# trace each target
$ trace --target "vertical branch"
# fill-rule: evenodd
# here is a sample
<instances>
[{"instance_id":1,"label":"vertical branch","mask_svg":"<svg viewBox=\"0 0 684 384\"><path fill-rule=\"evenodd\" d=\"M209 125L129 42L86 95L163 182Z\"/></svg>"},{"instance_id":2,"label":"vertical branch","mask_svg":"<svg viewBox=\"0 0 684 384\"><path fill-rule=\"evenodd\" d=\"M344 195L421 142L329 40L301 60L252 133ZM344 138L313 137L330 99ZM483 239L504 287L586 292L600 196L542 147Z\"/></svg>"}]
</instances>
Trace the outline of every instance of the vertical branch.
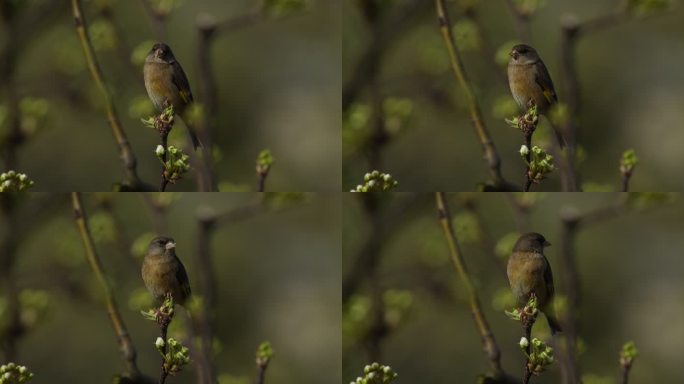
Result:
<instances>
[{"instance_id":1,"label":"vertical branch","mask_svg":"<svg viewBox=\"0 0 684 384\"><path fill-rule=\"evenodd\" d=\"M521 42L529 44L531 41L530 25L529 23L530 15L526 12L522 10L515 4L514 0L505 0L514 17L514 22L518 37Z\"/></svg>"},{"instance_id":2,"label":"vertical branch","mask_svg":"<svg viewBox=\"0 0 684 384\"><path fill-rule=\"evenodd\" d=\"M477 136L483 150L495 188L500 189L509 189L508 184L503 177L500 169L501 163L500 157L492 139L485 125L479 105L475 97L453 37L451 29L451 24L447 10L445 0L435 0L437 16L440 30L445 42L451 64L452 69L461 87L464 91L469 105L469 110Z\"/></svg>"},{"instance_id":3,"label":"vertical branch","mask_svg":"<svg viewBox=\"0 0 684 384\"><path fill-rule=\"evenodd\" d=\"M500 360L500 351L493 334L485 317L476 291L468 272L452 226L451 216L444 192L436 192L436 203L439 221L445 236L453 264L465 288L469 300L470 308L483 344L484 349L490 362L493 372L497 377L504 375Z\"/></svg>"},{"instance_id":4,"label":"vertical branch","mask_svg":"<svg viewBox=\"0 0 684 384\"><path fill-rule=\"evenodd\" d=\"M161 144L164 149L164 152L162 156L162 162L163 162L161 175L160 186L159 191L164 193L169 182L168 178L166 176L166 166L165 166L168 156L168 136L170 132L170 128L168 131L160 131L160 136Z\"/></svg>"},{"instance_id":5,"label":"vertical branch","mask_svg":"<svg viewBox=\"0 0 684 384\"><path fill-rule=\"evenodd\" d=\"M212 127L216 124L218 112L218 104L217 97L216 80L211 63L211 48L214 38L216 30L216 25L210 19L200 19L198 22L199 38L197 47L198 53L197 55L202 102L204 106L204 112L197 127L197 132L204 146L202 153L202 160L198 175L199 179L200 191L214 191L216 188L214 176L212 150L213 140Z\"/></svg>"},{"instance_id":6,"label":"vertical branch","mask_svg":"<svg viewBox=\"0 0 684 384\"><path fill-rule=\"evenodd\" d=\"M149 209L155 232L158 235L164 235L168 234L168 225L166 216L167 212L167 205L158 201L152 193L141 193L140 195L145 203Z\"/></svg>"},{"instance_id":7,"label":"vertical branch","mask_svg":"<svg viewBox=\"0 0 684 384\"><path fill-rule=\"evenodd\" d=\"M83 14L80 0L72 0L72 7L76 30L80 40L85 56L86 61L92 77L106 104L107 114L108 120L119 149L121 160L125 168L126 181L131 189L140 189L144 187L142 182L137 173L137 161L134 153L120 122L114 103L110 95L104 80L103 75L98 62L87 31L86 22Z\"/></svg>"},{"instance_id":8,"label":"vertical branch","mask_svg":"<svg viewBox=\"0 0 684 384\"><path fill-rule=\"evenodd\" d=\"M567 306L564 325L565 351L562 358L563 383L570 384L579 382L579 375L576 358L577 338L578 334L577 325L577 313L579 305L579 278L576 265L575 241L579 220L575 217L567 217L562 219L561 240L561 263L564 276L564 291L567 298Z\"/></svg>"},{"instance_id":9,"label":"vertical branch","mask_svg":"<svg viewBox=\"0 0 684 384\"><path fill-rule=\"evenodd\" d=\"M119 345L125 360L127 373L132 378L136 378L141 375L136 362L137 353L119 311L113 292L108 283L89 228L87 216L82 203L81 193L73 192L71 195L76 224L80 234L85 250L85 255L105 295L106 306L109 317L118 339Z\"/></svg>"},{"instance_id":10,"label":"vertical branch","mask_svg":"<svg viewBox=\"0 0 684 384\"><path fill-rule=\"evenodd\" d=\"M17 345L19 338L23 335L24 331L21 320L21 311L19 299L19 292L14 274L14 267L16 259L16 253L19 243L19 237L17 231L17 222L16 203L15 196L11 194L2 194L0 197L0 208L6 222L7 228L0 244L0 279L2 282L2 287L5 291L7 299L7 310L9 317L5 329L0 330L4 336L2 342L2 350L6 361L17 361Z\"/></svg>"},{"instance_id":11,"label":"vertical branch","mask_svg":"<svg viewBox=\"0 0 684 384\"><path fill-rule=\"evenodd\" d=\"M154 36L158 42L164 42L166 39L166 26L165 24L167 15L163 12L155 8L152 3L148 0L140 0L141 3L150 21L153 31Z\"/></svg>"},{"instance_id":12,"label":"vertical branch","mask_svg":"<svg viewBox=\"0 0 684 384\"><path fill-rule=\"evenodd\" d=\"M532 160L532 138L534 131L534 127L532 130L524 132L525 144L528 149L526 156L526 160L527 166L525 173L525 179L523 191L525 192L529 192L532 184L533 180L530 173L531 173L530 165Z\"/></svg>"},{"instance_id":13,"label":"vertical branch","mask_svg":"<svg viewBox=\"0 0 684 384\"><path fill-rule=\"evenodd\" d=\"M17 60L17 56L20 52L20 47L17 43L19 37L18 24L15 19L15 6L8 2L3 2L0 6L0 16L5 27L4 33L7 37L4 48L0 52L0 82L6 90L7 102L8 106L7 111L8 114L7 119L8 129L3 141L2 156L7 170L15 169L18 166L16 161L18 149L25 140L25 136L21 128L21 120L19 106L19 100L14 79L14 73L16 69Z\"/></svg>"},{"instance_id":14,"label":"vertical branch","mask_svg":"<svg viewBox=\"0 0 684 384\"><path fill-rule=\"evenodd\" d=\"M567 306L564 316L565 351L561 359L561 368L563 372L563 383L572 384L579 382L580 374L576 359L578 333L578 314L580 302L580 294L581 290L577 265L575 244L577 233L584 227L613 217L623 211L627 204L628 200L627 194L622 194L618 200L611 204L602 206L594 210L581 214L568 209L561 213L562 228L561 233L561 262L563 274L563 290L567 298Z\"/></svg>"},{"instance_id":15,"label":"vertical branch","mask_svg":"<svg viewBox=\"0 0 684 384\"><path fill-rule=\"evenodd\" d=\"M216 281L212 261L211 244L216 226L216 218L213 212L204 214L200 212L197 216L198 231L197 234L197 253L195 259L196 267L200 283L200 288L199 292L203 300L203 304L195 314L197 330L201 343L197 360L199 365L199 380L200 384L215 382L215 375L212 355L213 335L213 315L211 311L216 307Z\"/></svg>"}]
</instances>

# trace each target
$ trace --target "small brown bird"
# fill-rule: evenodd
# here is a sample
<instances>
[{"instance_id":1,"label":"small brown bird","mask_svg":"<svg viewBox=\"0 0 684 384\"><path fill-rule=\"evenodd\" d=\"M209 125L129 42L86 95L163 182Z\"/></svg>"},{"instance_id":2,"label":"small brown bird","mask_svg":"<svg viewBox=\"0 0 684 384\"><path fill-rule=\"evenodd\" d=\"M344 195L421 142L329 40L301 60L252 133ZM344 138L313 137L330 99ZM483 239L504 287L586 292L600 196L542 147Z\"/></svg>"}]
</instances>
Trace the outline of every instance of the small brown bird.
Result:
<instances>
[{"instance_id":1,"label":"small brown bird","mask_svg":"<svg viewBox=\"0 0 684 384\"><path fill-rule=\"evenodd\" d=\"M521 236L516 243L507 266L507 273L511 289L519 305L525 306L533 292L537 299L538 307L545 315L552 333L560 332L561 328L555 316L552 306L554 291L553 277L550 265L543 253L544 247L551 245L540 233L528 233Z\"/></svg>"},{"instance_id":2,"label":"small brown bird","mask_svg":"<svg viewBox=\"0 0 684 384\"><path fill-rule=\"evenodd\" d=\"M146 89L149 97L157 110L160 112L164 110L164 104L167 100L173 107L175 113L182 117L186 109L194 100L187 77L182 67L175 57L169 46L162 43L155 43L147 56L144 65L144 80ZM201 144L196 134L184 118L195 149Z\"/></svg>"},{"instance_id":3,"label":"small brown bird","mask_svg":"<svg viewBox=\"0 0 684 384\"><path fill-rule=\"evenodd\" d=\"M144 259L142 267L142 277L146 287L159 305L163 302L167 294L171 294L175 304L184 305L187 299L191 294L188 277L185 269L180 259L176 256L175 249L176 245L172 238L166 237L156 237L151 241Z\"/></svg>"},{"instance_id":4,"label":"small brown bird","mask_svg":"<svg viewBox=\"0 0 684 384\"><path fill-rule=\"evenodd\" d=\"M533 102L537 107L538 114L546 115L550 107L558 101L552 80L544 63L535 49L528 45L520 44L513 47L510 53L510 59L508 65L508 77L510 90L517 104L522 111L527 111L530 106L530 102ZM565 142L558 128L554 126L553 128L556 134L561 147L565 146Z\"/></svg>"}]
</instances>

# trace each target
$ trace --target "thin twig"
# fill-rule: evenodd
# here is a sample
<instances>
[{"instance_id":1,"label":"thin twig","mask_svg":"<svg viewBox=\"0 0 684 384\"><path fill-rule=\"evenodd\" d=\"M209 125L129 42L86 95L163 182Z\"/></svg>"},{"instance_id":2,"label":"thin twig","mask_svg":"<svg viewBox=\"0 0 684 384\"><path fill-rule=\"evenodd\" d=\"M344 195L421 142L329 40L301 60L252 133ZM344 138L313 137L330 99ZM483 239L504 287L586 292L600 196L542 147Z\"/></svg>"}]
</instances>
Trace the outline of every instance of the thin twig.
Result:
<instances>
[{"instance_id":1,"label":"thin twig","mask_svg":"<svg viewBox=\"0 0 684 384\"><path fill-rule=\"evenodd\" d=\"M490 362L494 375L498 377L504 375L500 360L501 354L493 334L485 317L476 291L466 267L452 224L452 218L444 192L437 192L435 195L439 222L443 230L447 243L453 264L465 288L468 297L470 308L483 344L484 349Z\"/></svg>"},{"instance_id":2,"label":"thin twig","mask_svg":"<svg viewBox=\"0 0 684 384\"><path fill-rule=\"evenodd\" d=\"M435 0L436 10L439 23L439 27L446 45L452 69L461 87L464 91L468 102L469 110L472 119L476 134L483 150L485 159L487 162L492 180L495 188L506 190L510 189L510 187L503 177L501 171L501 160L493 141L485 125L481 110L473 91L466 73L452 33L451 24L448 13L445 0Z\"/></svg>"},{"instance_id":3,"label":"thin twig","mask_svg":"<svg viewBox=\"0 0 684 384\"><path fill-rule=\"evenodd\" d=\"M110 320L116 333L119 345L125 359L127 372L130 377L135 378L140 377L140 372L137 366L136 359L137 354L124 322L121 316L112 290L109 285L99 257L96 250L89 227L87 216L82 203L81 193L76 192L71 192L72 204L76 222L85 250L85 255L101 287L104 292L107 310Z\"/></svg>"},{"instance_id":4,"label":"thin twig","mask_svg":"<svg viewBox=\"0 0 684 384\"><path fill-rule=\"evenodd\" d=\"M523 191L528 193L530 189L533 182L530 166L532 158L532 138L534 130L528 132L524 132L525 144L528 149L528 153L526 155L526 159L527 167L525 173L525 178Z\"/></svg>"},{"instance_id":5,"label":"thin twig","mask_svg":"<svg viewBox=\"0 0 684 384\"><path fill-rule=\"evenodd\" d=\"M108 120L119 149L120 157L125 169L126 179L129 188L134 189L147 189L139 177L137 171L137 161L134 153L121 124L113 101L105 83L104 78L89 37L86 21L84 17L80 0L72 0L72 7L76 30L82 46L87 64L93 79L105 102L107 111Z\"/></svg>"},{"instance_id":6,"label":"thin twig","mask_svg":"<svg viewBox=\"0 0 684 384\"><path fill-rule=\"evenodd\" d=\"M166 166L165 166L168 156L168 136L170 131L167 132L160 132L160 138L162 147L164 148L164 152L162 156L162 170L161 174L160 187L159 191L164 193L168 185L169 181L166 174Z\"/></svg>"}]
</instances>

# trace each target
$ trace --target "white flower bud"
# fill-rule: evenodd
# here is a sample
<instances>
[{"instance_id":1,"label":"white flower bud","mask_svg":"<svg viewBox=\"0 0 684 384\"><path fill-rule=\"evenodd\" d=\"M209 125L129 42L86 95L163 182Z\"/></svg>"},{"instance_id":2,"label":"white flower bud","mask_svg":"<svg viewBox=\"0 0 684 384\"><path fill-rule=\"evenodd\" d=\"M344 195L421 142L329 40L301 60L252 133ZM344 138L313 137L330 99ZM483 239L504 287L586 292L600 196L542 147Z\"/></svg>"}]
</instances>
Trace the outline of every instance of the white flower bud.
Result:
<instances>
[{"instance_id":1,"label":"white flower bud","mask_svg":"<svg viewBox=\"0 0 684 384\"><path fill-rule=\"evenodd\" d=\"M520 149L520 152L521 156L525 156L529 154L529 149L526 145L522 145Z\"/></svg>"},{"instance_id":2,"label":"white flower bud","mask_svg":"<svg viewBox=\"0 0 684 384\"><path fill-rule=\"evenodd\" d=\"M529 346L529 342L527 338L526 337L522 337L520 340L519 344L521 348L527 348Z\"/></svg>"},{"instance_id":3,"label":"white flower bud","mask_svg":"<svg viewBox=\"0 0 684 384\"><path fill-rule=\"evenodd\" d=\"M163 339L160 337L158 337L155 342L155 346L160 349L164 347L165 343Z\"/></svg>"},{"instance_id":4,"label":"white flower bud","mask_svg":"<svg viewBox=\"0 0 684 384\"><path fill-rule=\"evenodd\" d=\"M165 152L165 150L163 146L162 145L158 145L155 151L155 154L158 156L163 156Z\"/></svg>"}]
</instances>

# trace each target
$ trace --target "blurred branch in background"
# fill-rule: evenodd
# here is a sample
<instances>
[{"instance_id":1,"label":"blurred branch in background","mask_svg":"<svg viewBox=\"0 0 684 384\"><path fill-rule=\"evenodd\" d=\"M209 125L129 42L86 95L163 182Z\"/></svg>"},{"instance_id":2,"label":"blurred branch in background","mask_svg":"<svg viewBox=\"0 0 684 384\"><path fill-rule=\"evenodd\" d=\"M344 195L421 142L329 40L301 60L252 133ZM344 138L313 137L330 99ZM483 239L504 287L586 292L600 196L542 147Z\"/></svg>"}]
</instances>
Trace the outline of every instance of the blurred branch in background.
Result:
<instances>
[{"instance_id":1,"label":"blurred branch in background","mask_svg":"<svg viewBox=\"0 0 684 384\"><path fill-rule=\"evenodd\" d=\"M169 7L155 6L151 0L139 0L150 22L153 34L157 42L165 42L167 34L166 29L166 20L170 11Z\"/></svg>"},{"instance_id":2,"label":"blurred branch in background","mask_svg":"<svg viewBox=\"0 0 684 384\"><path fill-rule=\"evenodd\" d=\"M578 127L577 121L580 115L581 94L580 81L576 66L577 60L576 55L578 42L582 37L602 31L638 17L652 15L670 6L670 0L657 0L653 1L641 0L623 0L614 11L579 22L573 15L565 15L561 21L561 32L560 53L561 69L562 73L561 80L564 86L565 94L564 100L568 107L568 112L565 117L561 129L568 145L568 151L565 156L568 163L573 171L576 160L575 150Z\"/></svg>"},{"instance_id":3,"label":"blurred branch in background","mask_svg":"<svg viewBox=\"0 0 684 384\"><path fill-rule=\"evenodd\" d=\"M0 208L2 212L3 218L6 223L6 232L2 238L0 245L0 280L7 302L6 312L8 318L5 322L5 326L0 331L0 340L2 343L2 351L6 361L16 361L18 356L17 349L17 343L24 333L24 328L21 322L21 311L19 297L19 291L14 273L14 268L17 257L16 252L18 248L20 240L17 231L18 228L17 223L18 216L16 210L17 196L9 193L3 193L0 197Z\"/></svg>"},{"instance_id":4,"label":"blurred branch in background","mask_svg":"<svg viewBox=\"0 0 684 384\"><path fill-rule=\"evenodd\" d=\"M363 13L367 23L371 25L371 40L354 69L350 79L344 84L342 94L342 110L345 115L350 107L357 99L364 89L372 83L371 79L376 77L383 57L395 41L404 33L409 31L411 22L415 20L417 15L430 8L428 2L421 0L413 0L400 11L388 16L381 21L381 6L377 0L356 0L357 4Z\"/></svg>"},{"instance_id":5,"label":"blurred branch in background","mask_svg":"<svg viewBox=\"0 0 684 384\"><path fill-rule=\"evenodd\" d=\"M247 14L227 18L221 21L217 21L210 15L202 14L197 17L196 26L198 30L197 59L197 66L199 75L202 106L202 117L197 125L198 133L205 149L202 154L201 165L198 174L199 191L216 191L216 184L213 157L214 132L218 123L219 102L216 77L213 71L211 49L216 37L238 31L272 19L281 19L297 14L296 11L306 8L306 2L302 0L289 1L277 0L263 1Z\"/></svg>"},{"instance_id":6,"label":"blurred branch in background","mask_svg":"<svg viewBox=\"0 0 684 384\"><path fill-rule=\"evenodd\" d=\"M490 327L485 317L476 291L466 267L452 224L452 217L448 204L445 192L437 192L435 195L439 222L446 238L449 251L453 264L466 291L468 297L470 308L483 344L483 348L487 355L491 366L492 374L495 379L502 378L507 376L502 367L500 361L501 355L500 351Z\"/></svg>"},{"instance_id":7,"label":"blurred branch in background","mask_svg":"<svg viewBox=\"0 0 684 384\"><path fill-rule=\"evenodd\" d=\"M117 336L118 342L126 364L126 376L134 381L141 380L141 373L136 363L137 353L120 313L112 290L108 282L95 246L88 223L88 219L83 204L81 194L74 191L71 195L73 210L76 222L83 244L85 251L85 255L92 270L104 293L107 310L110 320Z\"/></svg>"},{"instance_id":8,"label":"blurred branch in background","mask_svg":"<svg viewBox=\"0 0 684 384\"><path fill-rule=\"evenodd\" d=\"M4 112L1 104L0 111L7 114L0 119L0 126L4 132L0 141L1 156L4 162L5 169L9 171L14 170L18 167L18 152L30 137L32 132L27 132L22 126L23 105L25 101L19 94L15 78L15 74L19 58L27 45L46 28L52 25L56 17L60 13L62 5L60 1L55 1L42 4L29 12L22 14L23 9L18 3L7 0L0 0L0 18L5 37L3 45L0 49L0 82L5 90L7 108ZM7 127L1 127L4 123Z\"/></svg>"},{"instance_id":9,"label":"blurred branch in background","mask_svg":"<svg viewBox=\"0 0 684 384\"><path fill-rule=\"evenodd\" d=\"M531 44L530 21L531 16L531 12L527 9L517 4L516 0L505 0L514 18L514 24L517 32L518 38L522 43Z\"/></svg>"},{"instance_id":10,"label":"blurred branch in background","mask_svg":"<svg viewBox=\"0 0 684 384\"><path fill-rule=\"evenodd\" d=\"M476 134L484 152L484 156L490 171L491 183L488 189L502 191L515 190L516 188L509 184L504 178L501 172L501 160L495 145L485 125L480 107L475 97L473 90L466 73L451 30L452 25L449 17L445 0L435 0L436 11L440 30L447 48L452 69L457 79L467 98L469 110L472 119Z\"/></svg>"},{"instance_id":11,"label":"blurred branch in background","mask_svg":"<svg viewBox=\"0 0 684 384\"><path fill-rule=\"evenodd\" d=\"M379 170L383 168L382 152L401 127L402 121L409 116L412 108L412 101L385 97L382 93L379 81L379 73L384 57L393 43L401 33L407 31L411 22L416 19L416 15L427 9L428 4L422 1L411 1L395 11L378 0L357 0L355 3L362 16L369 33L370 43L354 68L351 77L343 87L342 104L344 125L362 122L361 126L354 126L355 143L363 154L369 171ZM368 93L368 104L355 103L365 89ZM343 136L343 147L347 144Z\"/></svg>"},{"instance_id":12,"label":"blurred branch in background","mask_svg":"<svg viewBox=\"0 0 684 384\"><path fill-rule=\"evenodd\" d=\"M576 359L577 345L579 334L579 309L581 300L580 295L581 289L576 257L576 251L575 247L578 233L582 230L597 224L602 223L617 216L625 214L640 206L650 203L647 207L658 206L654 203L668 200L667 194L628 194L624 193L612 203L581 213L572 208L567 207L560 210L560 218L562 223L561 240L561 249L562 281L563 291L567 298L567 305L562 322L564 326L565 348L561 357L564 384L577 383L581 375Z\"/></svg>"},{"instance_id":13,"label":"blurred branch in background","mask_svg":"<svg viewBox=\"0 0 684 384\"><path fill-rule=\"evenodd\" d=\"M121 124L113 101L108 90L101 70L94 51L87 29L87 24L84 17L80 0L72 0L72 7L76 30L80 40L85 56L87 64L94 81L102 96L106 105L108 120L119 149L120 157L125 169L126 180L120 187L122 191L143 190L154 190L152 186L146 185L139 177L137 171L137 162L136 157Z\"/></svg>"},{"instance_id":14,"label":"blurred branch in background","mask_svg":"<svg viewBox=\"0 0 684 384\"><path fill-rule=\"evenodd\" d=\"M370 361L379 361L382 355L382 343L397 327L411 305L412 298L410 293L397 290L385 289L380 282L379 269L381 262L382 251L388 240L400 228L409 222L426 202L425 195L415 194L390 194L379 192L368 192L354 195L361 205L364 218L371 225L368 235L358 251L348 272L344 275L342 287L343 322L349 323L342 332L350 334L356 344L362 348ZM367 283L368 293L364 294L359 292L363 283ZM394 199L401 199L397 204L389 204Z\"/></svg>"},{"instance_id":15,"label":"blurred branch in background","mask_svg":"<svg viewBox=\"0 0 684 384\"><path fill-rule=\"evenodd\" d=\"M214 330L216 326L214 309L218 307L216 274L213 262L214 256L211 245L216 231L224 226L234 225L238 222L252 218L260 214L290 207L299 201L299 197L282 194L260 194L252 202L221 212L217 212L213 209L208 207L199 207L196 213L197 223L197 253L194 259L197 276L200 283L198 292L201 299L192 312L195 325L195 331L199 337L199 345L197 358L199 383L214 383L216 379L216 372L212 350L214 343ZM279 202L275 202L279 197L285 199Z\"/></svg>"}]
</instances>

